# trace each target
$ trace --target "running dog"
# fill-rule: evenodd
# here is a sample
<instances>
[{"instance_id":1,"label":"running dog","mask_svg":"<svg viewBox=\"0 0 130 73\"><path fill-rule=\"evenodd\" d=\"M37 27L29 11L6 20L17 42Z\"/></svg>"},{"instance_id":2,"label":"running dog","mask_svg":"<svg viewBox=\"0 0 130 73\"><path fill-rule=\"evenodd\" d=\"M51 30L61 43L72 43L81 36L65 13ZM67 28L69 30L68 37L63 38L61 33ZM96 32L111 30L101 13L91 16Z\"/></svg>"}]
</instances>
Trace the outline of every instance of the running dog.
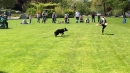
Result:
<instances>
[{"instance_id":1,"label":"running dog","mask_svg":"<svg viewBox=\"0 0 130 73\"><path fill-rule=\"evenodd\" d=\"M56 38L58 34L60 34L64 35L64 32L69 30L67 28L63 28L61 29L57 29L54 33L54 34Z\"/></svg>"}]
</instances>

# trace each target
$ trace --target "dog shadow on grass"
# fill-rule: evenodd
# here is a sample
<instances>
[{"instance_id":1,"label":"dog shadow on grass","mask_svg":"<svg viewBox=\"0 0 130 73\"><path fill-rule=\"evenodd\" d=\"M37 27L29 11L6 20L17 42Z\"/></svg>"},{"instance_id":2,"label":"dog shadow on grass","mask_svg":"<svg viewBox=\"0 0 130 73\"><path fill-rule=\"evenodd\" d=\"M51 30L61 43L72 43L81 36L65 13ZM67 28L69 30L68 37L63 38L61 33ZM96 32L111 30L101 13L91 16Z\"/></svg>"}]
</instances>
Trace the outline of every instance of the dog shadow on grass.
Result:
<instances>
[{"instance_id":1,"label":"dog shadow on grass","mask_svg":"<svg viewBox=\"0 0 130 73\"><path fill-rule=\"evenodd\" d=\"M60 36L56 36L59 37L68 37L70 35L62 35Z\"/></svg>"},{"instance_id":2,"label":"dog shadow on grass","mask_svg":"<svg viewBox=\"0 0 130 73\"><path fill-rule=\"evenodd\" d=\"M115 34L105 33L105 35L113 35Z\"/></svg>"},{"instance_id":3,"label":"dog shadow on grass","mask_svg":"<svg viewBox=\"0 0 130 73\"><path fill-rule=\"evenodd\" d=\"M0 71L0 73L6 73L8 72Z\"/></svg>"}]
</instances>

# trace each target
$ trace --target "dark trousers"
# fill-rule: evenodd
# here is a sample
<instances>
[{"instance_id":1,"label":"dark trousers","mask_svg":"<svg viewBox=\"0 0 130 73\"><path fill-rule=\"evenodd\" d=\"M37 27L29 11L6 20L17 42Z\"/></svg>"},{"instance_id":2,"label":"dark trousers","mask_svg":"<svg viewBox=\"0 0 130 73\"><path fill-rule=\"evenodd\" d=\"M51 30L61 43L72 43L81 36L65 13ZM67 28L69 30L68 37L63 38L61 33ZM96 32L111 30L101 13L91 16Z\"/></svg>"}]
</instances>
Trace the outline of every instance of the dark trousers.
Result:
<instances>
[{"instance_id":1,"label":"dark trousers","mask_svg":"<svg viewBox=\"0 0 130 73\"><path fill-rule=\"evenodd\" d=\"M65 23L67 23L67 18L65 18Z\"/></svg>"},{"instance_id":2,"label":"dark trousers","mask_svg":"<svg viewBox=\"0 0 130 73\"><path fill-rule=\"evenodd\" d=\"M43 16L42 19L42 23L45 23L46 21L46 16Z\"/></svg>"},{"instance_id":3,"label":"dark trousers","mask_svg":"<svg viewBox=\"0 0 130 73\"><path fill-rule=\"evenodd\" d=\"M37 20L38 23L40 23L40 17L38 17Z\"/></svg>"},{"instance_id":4,"label":"dark trousers","mask_svg":"<svg viewBox=\"0 0 130 73\"><path fill-rule=\"evenodd\" d=\"M79 17L76 17L76 20L79 20Z\"/></svg>"},{"instance_id":5,"label":"dark trousers","mask_svg":"<svg viewBox=\"0 0 130 73\"><path fill-rule=\"evenodd\" d=\"M95 17L92 17L92 22L95 22Z\"/></svg>"},{"instance_id":6,"label":"dark trousers","mask_svg":"<svg viewBox=\"0 0 130 73\"><path fill-rule=\"evenodd\" d=\"M31 20L30 18L30 22L31 24Z\"/></svg>"},{"instance_id":7,"label":"dark trousers","mask_svg":"<svg viewBox=\"0 0 130 73\"><path fill-rule=\"evenodd\" d=\"M104 24L102 24L102 34L104 34L104 30L106 27L106 25Z\"/></svg>"},{"instance_id":8,"label":"dark trousers","mask_svg":"<svg viewBox=\"0 0 130 73\"><path fill-rule=\"evenodd\" d=\"M52 18L52 23L56 23L56 18Z\"/></svg>"},{"instance_id":9,"label":"dark trousers","mask_svg":"<svg viewBox=\"0 0 130 73\"><path fill-rule=\"evenodd\" d=\"M100 22L100 16L98 16L98 22Z\"/></svg>"}]
</instances>

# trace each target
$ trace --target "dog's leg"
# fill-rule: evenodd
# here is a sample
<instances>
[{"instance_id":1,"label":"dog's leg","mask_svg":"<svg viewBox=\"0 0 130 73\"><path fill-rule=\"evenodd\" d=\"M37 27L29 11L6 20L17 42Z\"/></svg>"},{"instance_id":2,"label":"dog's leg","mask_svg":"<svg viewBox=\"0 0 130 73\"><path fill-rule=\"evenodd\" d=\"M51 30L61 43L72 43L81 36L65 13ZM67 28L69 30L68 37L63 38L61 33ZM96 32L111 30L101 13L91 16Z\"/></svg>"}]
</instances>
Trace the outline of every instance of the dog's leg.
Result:
<instances>
[{"instance_id":1,"label":"dog's leg","mask_svg":"<svg viewBox=\"0 0 130 73\"><path fill-rule=\"evenodd\" d=\"M64 32L61 34L64 35Z\"/></svg>"}]
</instances>

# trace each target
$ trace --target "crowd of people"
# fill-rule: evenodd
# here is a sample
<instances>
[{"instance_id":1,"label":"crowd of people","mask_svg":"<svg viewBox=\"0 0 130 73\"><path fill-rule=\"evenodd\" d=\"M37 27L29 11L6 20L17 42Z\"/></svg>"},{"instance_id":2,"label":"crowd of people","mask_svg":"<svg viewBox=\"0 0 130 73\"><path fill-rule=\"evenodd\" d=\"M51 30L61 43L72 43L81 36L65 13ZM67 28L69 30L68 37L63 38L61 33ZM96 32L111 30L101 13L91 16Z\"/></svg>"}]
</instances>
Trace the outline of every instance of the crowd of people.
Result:
<instances>
[{"instance_id":1,"label":"crowd of people","mask_svg":"<svg viewBox=\"0 0 130 73\"><path fill-rule=\"evenodd\" d=\"M82 23L87 22L85 23L90 23L90 18L88 15L84 21L84 16L80 14L81 13L77 11L74 13L74 17L76 18L76 23ZM70 22L69 18L69 14L67 13L64 14L64 20L62 21L58 21L56 20L57 16L55 12L53 12L52 15L52 23L57 23L55 22L60 23L65 23L69 24ZM47 13L48 12L44 11L41 13L37 13L36 15L37 19L37 23L40 23L40 19L42 18L41 22L42 20L42 23L46 23L47 17ZM99 17L98 18L98 22L100 22L101 17L100 19L101 13L99 12L98 11L96 15L95 12L93 12L91 13L92 21L93 22L95 23L95 16ZM27 20L25 19L20 23L23 24L28 24L32 22L32 18L30 14L29 18L29 22L25 21Z\"/></svg>"},{"instance_id":2,"label":"crowd of people","mask_svg":"<svg viewBox=\"0 0 130 73\"><path fill-rule=\"evenodd\" d=\"M76 23L82 23L87 22L85 23L90 23L90 20L88 15L84 21L84 16L80 14L81 13L77 11L74 13L74 17L76 18ZM54 11L52 14L52 23L56 23L56 20L57 22L58 23L65 23L69 24L70 22L69 18L69 14L67 13L64 14L64 20L62 21L57 21L56 19L57 17L56 13ZM45 11L41 12L43 13L38 13L36 14L37 22L38 23L40 23L40 20L42 16L42 23L46 23L47 17L47 12ZM25 19L20 23L23 24L28 24L32 22L32 18L30 14L29 17L29 22L25 21L27 20ZM93 22L95 23L95 16L96 16L94 12L91 13L92 21ZM100 19L101 13L97 12L98 22L100 22Z\"/></svg>"},{"instance_id":3,"label":"crowd of people","mask_svg":"<svg viewBox=\"0 0 130 73\"><path fill-rule=\"evenodd\" d=\"M95 23L96 21L95 22L95 17L97 17L97 21L99 24L97 24L97 26L101 25L102 27L102 34L104 34L104 29L105 29L107 25L107 21L105 17L103 16L102 15L100 12L95 13L94 10L92 13L91 11L91 15L90 13L92 19L91 20L92 23ZM90 16L86 16L86 18L85 20L84 18L85 16L81 15L79 11L75 11L74 16L76 20L75 22L78 23L84 23L89 24L90 22ZM3 15L0 15L0 26L3 26L1 24L3 23L5 28L8 28L8 21L7 23L8 18L11 18L11 14L10 10L6 11L5 11ZM70 23L69 14L67 13L64 14L64 20L60 21L57 21L56 17L57 19L57 16L55 12L53 12L52 15L52 23L56 23L60 24L64 23L69 24ZM37 13L36 15L37 19L37 23L40 23L40 20L42 16L42 23L46 23L47 17L47 13L48 12L44 11L41 13ZM33 16L29 15L29 22L27 22L27 19L23 19L21 23L22 24L27 24L32 23L32 17ZM122 23L126 23L126 19L124 16L123 19Z\"/></svg>"},{"instance_id":4,"label":"crowd of people","mask_svg":"<svg viewBox=\"0 0 130 73\"><path fill-rule=\"evenodd\" d=\"M94 22L95 24L96 20L95 22L95 18L97 15L97 19L99 24L97 26L101 25L102 27L102 34L104 34L104 29L106 28L107 24L106 25L107 22L104 16L103 15L102 17L100 12L95 13L94 11L93 13L92 11L91 16L92 20L91 18L92 22ZM77 10L74 15L75 19L76 19L76 23L84 23L89 24L90 22L90 15L89 17L88 15L84 21L84 16L80 14L79 10L78 12ZM58 23L59 24L64 23L69 24L70 22L69 18L69 14L67 13L64 14L64 20L62 21L57 21L56 17L57 18L55 11L54 13L53 11L52 16L52 23ZM36 15L37 19L37 23L40 23L40 20L42 16L42 23L46 23L47 16L47 12L45 11L43 11L42 14L38 13ZM32 18L30 14L29 18L29 22L28 23L26 19L25 19L20 23L22 24L28 24L32 22ZM124 21L125 23L125 18Z\"/></svg>"}]
</instances>

